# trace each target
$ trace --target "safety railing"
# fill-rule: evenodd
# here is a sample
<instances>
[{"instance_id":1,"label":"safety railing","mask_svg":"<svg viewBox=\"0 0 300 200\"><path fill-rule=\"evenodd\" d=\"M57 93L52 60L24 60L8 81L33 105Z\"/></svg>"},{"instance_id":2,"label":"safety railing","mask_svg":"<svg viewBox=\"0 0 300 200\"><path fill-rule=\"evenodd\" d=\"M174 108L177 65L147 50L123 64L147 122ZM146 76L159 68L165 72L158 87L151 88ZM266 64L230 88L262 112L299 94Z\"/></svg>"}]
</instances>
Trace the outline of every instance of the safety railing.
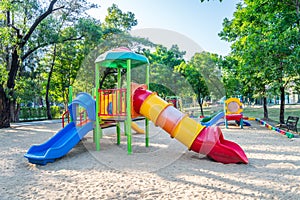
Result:
<instances>
[{"instance_id":1,"label":"safety railing","mask_svg":"<svg viewBox=\"0 0 300 200\"><path fill-rule=\"evenodd\" d=\"M66 127L65 126L65 122L67 118L68 123L70 123L70 114L68 110L66 110L62 115L62 128Z\"/></svg>"},{"instance_id":2,"label":"safety railing","mask_svg":"<svg viewBox=\"0 0 300 200\"><path fill-rule=\"evenodd\" d=\"M124 89L112 89L98 90L99 94L99 111L98 115L101 116L126 116L126 89L122 88Z\"/></svg>"}]
</instances>

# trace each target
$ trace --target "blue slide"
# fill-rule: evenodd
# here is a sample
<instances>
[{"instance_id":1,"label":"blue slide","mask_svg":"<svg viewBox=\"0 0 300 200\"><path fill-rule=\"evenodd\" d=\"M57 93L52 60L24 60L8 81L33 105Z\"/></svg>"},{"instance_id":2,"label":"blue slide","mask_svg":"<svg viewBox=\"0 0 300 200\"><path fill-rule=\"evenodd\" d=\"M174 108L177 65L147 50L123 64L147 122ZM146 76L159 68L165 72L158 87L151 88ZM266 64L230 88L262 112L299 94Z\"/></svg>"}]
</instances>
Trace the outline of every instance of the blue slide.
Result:
<instances>
[{"instance_id":1,"label":"blue slide","mask_svg":"<svg viewBox=\"0 0 300 200\"><path fill-rule=\"evenodd\" d=\"M55 135L46 142L42 144L38 145L32 145L24 157L28 158L29 162L34 164L45 165L50 162L54 162L56 159L61 157L68 153L86 134L94 128L95 114L95 102L89 94L85 93L80 93L72 102L69 107L71 118L75 121L70 123L62 129ZM76 127L76 108L77 110L76 104L77 104L85 108L90 121L84 125L80 127Z\"/></svg>"},{"instance_id":2,"label":"blue slide","mask_svg":"<svg viewBox=\"0 0 300 200\"><path fill-rule=\"evenodd\" d=\"M214 116L210 121L206 122L201 122L201 125L207 126L211 126L217 123L219 120L220 119L224 117L224 112L220 112Z\"/></svg>"},{"instance_id":3,"label":"blue slide","mask_svg":"<svg viewBox=\"0 0 300 200\"><path fill-rule=\"evenodd\" d=\"M45 165L49 162L54 162L55 160L56 159L61 157L68 153L89 131L93 130L93 122L90 122L82 127L77 129L74 122L70 122L66 127L62 129L55 135L46 142L40 145L33 145L24 156L28 158L29 162L34 164Z\"/></svg>"}]
</instances>

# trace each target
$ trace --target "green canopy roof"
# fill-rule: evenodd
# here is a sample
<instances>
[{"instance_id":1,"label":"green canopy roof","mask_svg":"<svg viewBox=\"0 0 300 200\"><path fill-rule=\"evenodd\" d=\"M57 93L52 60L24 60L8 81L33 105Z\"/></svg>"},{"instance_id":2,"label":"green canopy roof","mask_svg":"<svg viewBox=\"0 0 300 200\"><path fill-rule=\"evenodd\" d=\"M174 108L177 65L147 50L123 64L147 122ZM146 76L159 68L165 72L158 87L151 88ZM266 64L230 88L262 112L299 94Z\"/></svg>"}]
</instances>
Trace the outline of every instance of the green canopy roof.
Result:
<instances>
[{"instance_id":1,"label":"green canopy roof","mask_svg":"<svg viewBox=\"0 0 300 200\"><path fill-rule=\"evenodd\" d=\"M117 68L127 68L127 60L130 59L131 61L131 68L137 67L142 65L144 64L148 64L149 62L147 58L145 56L135 53L129 49L125 47L120 47L106 52L100 55L95 61L95 63L100 65L100 67Z\"/></svg>"}]
</instances>

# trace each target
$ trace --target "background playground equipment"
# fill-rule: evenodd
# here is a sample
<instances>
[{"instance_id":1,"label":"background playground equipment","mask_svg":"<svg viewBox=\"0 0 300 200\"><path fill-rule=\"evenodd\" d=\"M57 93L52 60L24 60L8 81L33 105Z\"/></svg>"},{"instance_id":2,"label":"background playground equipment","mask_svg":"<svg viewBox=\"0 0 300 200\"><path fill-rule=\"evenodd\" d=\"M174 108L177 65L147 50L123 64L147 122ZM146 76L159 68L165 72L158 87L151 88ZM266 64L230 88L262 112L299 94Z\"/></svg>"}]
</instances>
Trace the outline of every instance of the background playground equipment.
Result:
<instances>
[{"instance_id":1,"label":"background playground equipment","mask_svg":"<svg viewBox=\"0 0 300 200\"><path fill-rule=\"evenodd\" d=\"M174 107L178 109L178 110L182 110L182 106L181 99L179 96L166 96L166 100L168 103L172 103Z\"/></svg>"},{"instance_id":2,"label":"background playground equipment","mask_svg":"<svg viewBox=\"0 0 300 200\"><path fill-rule=\"evenodd\" d=\"M262 125L263 125L267 128L271 130L273 130L283 135L285 135L289 138L299 137L298 136L297 134L297 136L290 132L286 131L283 130L273 126L262 120L258 118L255 118L255 120L261 124Z\"/></svg>"},{"instance_id":3,"label":"background playground equipment","mask_svg":"<svg viewBox=\"0 0 300 200\"><path fill-rule=\"evenodd\" d=\"M217 123L220 119L224 118L224 114L223 110L219 110L221 111L218 111L211 115L206 117L201 120L201 124L205 126L211 126L215 124L217 124Z\"/></svg>"},{"instance_id":4,"label":"background playground equipment","mask_svg":"<svg viewBox=\"0 0 300 200\"><path fill-rule=\"evenodd\" d=\"M219 123L219 120L224 118L224 114L223 109L222 111L218 111L211 115L206 117L202 118L200 122L201 122L202 125L207 126L217 125L218 126L222 124L226 124L225 123L224 121L220 121ZM250 126L252 125L248 122L244 120L255 120L255 118L251 118L249 117L243 116L243 123L244 127L246 124L246 126Z\"/></svg>"},{"instance_id":5,"label":"background playground equipment","mask_svg":"<svg viewBox=\"0 0 300 200\"><path fill-rule=\"evenodd\" d=\"M44 165L61 157L67 153L90 131L94 129L94 139L96 150L100 150L100 139L102 135L102 129L105 121L112 121L116 122L117 140L117 144L120 144L121 134L120 125L120 121L124 121L125 129L125 134L127 138L127 150L128 154L132 154L131 143L131 130L130 126L133 118L141 116L146 117L145 146L149 146L149 125L148 119L153 121L155 125L159 126L169 133L172 138L175 138L191 150L203 154L216 161L224 163L248 163L248 159L241 147L235 143L224 139L223 135L219 127L205 127L181 112L152 92L146 89L149 84L149 70L148 59L125 48L120 48L106 52L96 59L96 89L93 91L96 97L96 101L88 93L79 93L75 99L68 106L71 118L71 122L45 143L41 145L33 145L24 156L32 163ZM106 90L104 91L99 89L99 71L100 67L109 67L117 69L118 82L117 89ZM146 64L147 67L146 76L146 85L131 83L131 68L140 66ZM121 69L126 69L126 91L121 86ZM102 98L103 93L107 92L112 95L115 91L115 95ZM125 110L121 102L125 100ZM108 100L107 106L102 102ZM80 112L84 116L82 120L80 116ZM101 118L107 115L107 119ZM101 105L104 105L102 110Z\"/></svg>"},{"instance_id":6,"label":"background playground equipment","mask_svg":"<svg viewBox=\"0 0 300 200\"><path fill-rule=\"evenodd\" d=\"M224 119L225 123L225 127L228 128L228 121L233 120L234 120L239 124L242 129L244 124L243 119L243 115L242 113L243 109L242 104L239 98L234 98L232 97L224 101L224 111L225 115Z\"/></svg>"}]
</instances>

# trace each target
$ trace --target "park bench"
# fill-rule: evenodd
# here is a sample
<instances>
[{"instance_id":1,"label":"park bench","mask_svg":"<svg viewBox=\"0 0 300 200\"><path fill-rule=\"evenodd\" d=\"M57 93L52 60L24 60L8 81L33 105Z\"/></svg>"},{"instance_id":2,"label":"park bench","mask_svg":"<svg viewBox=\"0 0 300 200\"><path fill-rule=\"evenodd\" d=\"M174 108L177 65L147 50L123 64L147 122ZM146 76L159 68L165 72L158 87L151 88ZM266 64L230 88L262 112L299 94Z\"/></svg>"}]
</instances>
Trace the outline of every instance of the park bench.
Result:
<instances>
[{"instance_id":1,"label":"park bench","mask_svg":"<svg viewBox=\"0 0 300 200\"><path fill-rule=\"evenodd\" d=\"M299 117L292 116L288 116L287 121L286 119L286 123L282 124L280 124L280 128L286 128L289 130L287 131L292 130L298 133L297 128L297 124L299 120Z\"/></svg>"}]
</instances>

